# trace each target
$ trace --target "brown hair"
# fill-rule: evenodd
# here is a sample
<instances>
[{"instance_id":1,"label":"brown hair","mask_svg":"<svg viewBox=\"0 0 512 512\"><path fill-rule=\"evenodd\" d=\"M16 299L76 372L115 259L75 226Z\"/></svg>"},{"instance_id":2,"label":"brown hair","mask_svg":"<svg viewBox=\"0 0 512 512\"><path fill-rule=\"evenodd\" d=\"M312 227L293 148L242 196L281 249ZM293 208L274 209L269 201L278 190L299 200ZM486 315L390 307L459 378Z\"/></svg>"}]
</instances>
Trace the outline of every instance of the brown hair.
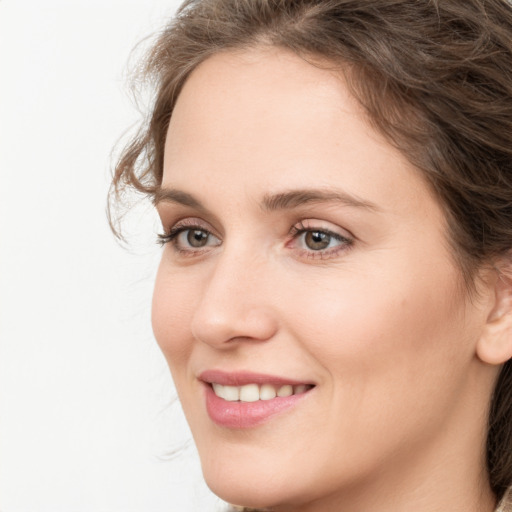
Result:
<instances>
[{"instance_id":1,"label":"brown hair","mask_svg":"<svg viewBox=\"0 0 512 512\"><path fill-rule=\"evenodd\" d=\"M160 35L145 61L144 74L155 88L156 94L150 117L122 153L114 172L111 200L116 203L125 189L133 189L153 197L162 181L164 144L172 111L185 81L198 64L217 52L266 45L280 46L316 62L329 62L343 73L354 95L366 110L369 121L421 171L444 207L453 248L466 282L470 285L479 266L509 252L512 247L512 5L506 0L186 0L174 19ZM512 368L509 360L501 371L491 405L487 446L487 461L492 489L499 498L512 483Z\"/></svg>"}]
</instances>

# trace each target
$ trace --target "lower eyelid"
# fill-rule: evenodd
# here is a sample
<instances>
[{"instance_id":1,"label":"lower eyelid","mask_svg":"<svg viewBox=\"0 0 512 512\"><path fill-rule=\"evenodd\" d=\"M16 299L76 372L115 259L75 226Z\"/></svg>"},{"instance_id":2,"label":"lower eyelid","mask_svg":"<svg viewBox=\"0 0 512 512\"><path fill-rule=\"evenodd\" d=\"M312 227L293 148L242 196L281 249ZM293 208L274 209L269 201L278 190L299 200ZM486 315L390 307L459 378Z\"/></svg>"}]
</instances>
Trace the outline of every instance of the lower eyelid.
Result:
<instances>
[{"instance_id":1,"label":"lower eyelid","mask_svg":"<svg viewBox=\"0 0 512 512\"><path fill-rule=\"evenodd\" d=\"M348 251L352 249L352 242L348 242L328 249L317 251L299 248L298 250L300 254L300 256L309 259L325 260L337 257Z\"/></svg>"},{"instance_id":2,"label":"lower eyelid","mask_svg":"<svg viewBox=\"0 0 512 512\"><path fill-rule=\"evenodd\" d=\"M172 245L175 249L181 253L192 253L197 254L208 250L221 244L221 240L210 231L199 226L193 226L191 227L182 227L177 229L171 236L170 241ZM190 231L201 231L207 234L208 238L207 245L199 247L193 247L186 244L181 244L179 241L180 236L185 234Z\"/></svg>"},{"instance_id":3,"label":"lower eyelid","mask_svg":"<svg viewBox=\"0 0 512 512\"><path fill-rule=\"evenodd\" d=\"M296 226L293 227L290 233L292 237L292 243L297 242L304 246L297 248L300 250L306 255L310 257L310 255L318 257L321 255L324 259L330 256L334 257L339 253L348 249L353 244L354 240L353 238L334 231L330 229L312 225L308 226L301 223L300 229ZM332 240L339 242L333 247L327 247L323 249L315 249L304 247L305 241L300 239L306 234L315 232L322 233L330 237L329 246Z\"/></svg>"}]
</instances>

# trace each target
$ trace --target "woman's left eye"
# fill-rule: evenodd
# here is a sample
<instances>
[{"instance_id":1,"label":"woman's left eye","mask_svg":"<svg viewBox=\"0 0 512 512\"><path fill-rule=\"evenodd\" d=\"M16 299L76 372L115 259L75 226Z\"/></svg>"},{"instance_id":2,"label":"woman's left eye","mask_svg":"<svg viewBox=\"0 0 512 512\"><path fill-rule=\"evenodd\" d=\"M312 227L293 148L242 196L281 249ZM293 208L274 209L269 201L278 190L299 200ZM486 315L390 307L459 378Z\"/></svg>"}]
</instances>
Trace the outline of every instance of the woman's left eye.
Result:
<instances>
[{"instance_id":1,"label":"woman's left eye","mask_svg":"<svg viewBox=\"0 0 512 512\"><path fill-rule=\"evenodd\" d=\"M304 245L309 249L317 251L318 250L323 250L328 248L337 241L332 235L322 231L308 231L303 233L303 237L302 241Z\"/></svg>"},{"instance_id":2,"label":"woman's left eye","mask_svg":"<svg viewBox=\"0 0 512 512\"><path fill-rule=\"evenodd\" d=\"M293 245L305 253L309 257L317 257L324 258L337 255L340 251L345 250L353 243L352 239L335 232L327 229L310 227L302 225L292 228L291 234L293 238Z\"/></svg>"}]
</instances>

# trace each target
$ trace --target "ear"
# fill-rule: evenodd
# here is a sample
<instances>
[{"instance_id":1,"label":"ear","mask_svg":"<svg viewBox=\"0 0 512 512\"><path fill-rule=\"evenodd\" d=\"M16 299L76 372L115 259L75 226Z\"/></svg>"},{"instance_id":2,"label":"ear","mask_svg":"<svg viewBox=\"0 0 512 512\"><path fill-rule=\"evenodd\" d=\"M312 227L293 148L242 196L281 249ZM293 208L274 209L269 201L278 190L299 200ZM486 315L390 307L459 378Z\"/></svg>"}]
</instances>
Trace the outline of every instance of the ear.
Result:
<instances>
[{"instance_id":1,"label":"ear","mask_svg":"<svg viewBox=\"0 0 512 512\"><path fill-rule=\"evenodd\" d=\"M494 293L494 300L481 336L477 343L476 352L478 357L484 362L493 365L500 365L504 363L512 357L512 256L510 255L505 259L501 260L494 268L495 271L494 278L489 286L493 287L490 293Z\"/></svg>"}]
</instances>

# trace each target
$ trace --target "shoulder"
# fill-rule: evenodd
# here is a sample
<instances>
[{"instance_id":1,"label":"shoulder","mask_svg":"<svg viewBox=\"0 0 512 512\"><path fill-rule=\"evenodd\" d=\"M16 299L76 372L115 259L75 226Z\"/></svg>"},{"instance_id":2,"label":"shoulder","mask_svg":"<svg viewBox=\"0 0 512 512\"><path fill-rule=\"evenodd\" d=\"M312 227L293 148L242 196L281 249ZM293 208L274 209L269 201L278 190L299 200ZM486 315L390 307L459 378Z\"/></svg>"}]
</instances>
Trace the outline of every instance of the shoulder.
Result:
<instances>
[{"instance_id":1,"label":"shoulder","mask_svg":"<svg viewBox=\"0 0 512 512\"><path fill-rule=\"evenodd\" d=\"M498 506L495 512L512 512L512 488L509 488L503 497Z\"/></svg>"}]
</instances>

